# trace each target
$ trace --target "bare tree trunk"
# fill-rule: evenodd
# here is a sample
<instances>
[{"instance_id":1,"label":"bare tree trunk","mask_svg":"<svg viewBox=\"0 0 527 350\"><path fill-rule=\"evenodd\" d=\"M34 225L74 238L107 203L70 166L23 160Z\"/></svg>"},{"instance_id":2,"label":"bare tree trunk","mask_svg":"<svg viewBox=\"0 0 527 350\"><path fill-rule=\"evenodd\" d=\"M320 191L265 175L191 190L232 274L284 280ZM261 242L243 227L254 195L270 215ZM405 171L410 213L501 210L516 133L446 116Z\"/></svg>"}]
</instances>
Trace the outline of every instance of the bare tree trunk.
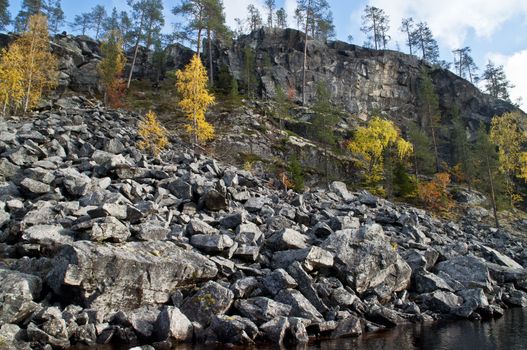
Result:
<instances>
[{"instance_id":1,"label":"bare tree trunk","mask_svg":"<svg viewBox=\"0 0 527 350\"><path fill-rule=\"evenodd\" d=\"M139 36L138 36L135 47L134 52L134 54L131 67L130 70L127 83L127 89L129 89L131 83L133 72L135 65L137 57L139 45Z\"/></svg>"},{"instance_id":2,"label":"bare tree trunk","mask_svg":"<svg viewBox=\"0 0 527 350\"><path fill-rule=\"evenodd\" d=\"M26 93L26 97L24 103L24 115L27 111L29 106L30 97L33 81L34 60L35 56L34 48L35 42L35 34L33 34L33 36L29 53L31 58L30 66L30 70L28 80L28 84Z\"/></svg>"},{"instance_id":3,"label":"bare tree trunk","mask_svg":"<svg viewBox=\"0 0 527 350\"><path fill-rule=\"evenodd\" d=\"M491 198L496 228L499 228L499 220L497 214L497 206L496 201L495 192L492 175L490 167L489 158L488 154L484 157L486 158L486 162L489 179L489 182L491 190Z\"/></svg>"},{"instance_id":4,"label":"bare tree trunk","mask_svg":"<svg viewBox=\"0 0 527 350\"><path fill-rule=\"evenodd\" d=\"M209 62L209 80L210 86L212 86L214 81L213 70L213 66L212 47L212 36L210 26L208 26L207 31L208 50Z\"/></svg>"},{"instance_id":5,"label":"bare tree trunk","mask_svg":"<svg viewBox=\"0 0 527 350\"><path fill-rule=\"evenodd\" d=\"M144 18L144 14L142 14L140 22L139 32L137 36L132 63L129 74L127 84L127 89L129 89L131 83L133 72L135 65L137 57L140 40L141 36Z\"/></svg>"}]
</instances>

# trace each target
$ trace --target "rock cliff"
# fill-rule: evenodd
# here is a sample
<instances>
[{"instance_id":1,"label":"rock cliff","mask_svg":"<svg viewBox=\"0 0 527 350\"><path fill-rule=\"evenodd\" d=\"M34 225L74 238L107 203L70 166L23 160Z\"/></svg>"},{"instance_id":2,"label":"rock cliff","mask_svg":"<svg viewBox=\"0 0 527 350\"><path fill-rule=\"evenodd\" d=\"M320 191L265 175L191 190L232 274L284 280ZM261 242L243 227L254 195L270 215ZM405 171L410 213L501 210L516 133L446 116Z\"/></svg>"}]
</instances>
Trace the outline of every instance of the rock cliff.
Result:
<instances>
[{"instance_id":1,"label":"rock cliff","mask_svg":"<svg viewBox=\"0 0 527 350\"><path fill-rule=\"evenodd\" d=\"M0 121L0 347L10 349L68 348L71 344L150 344L157 348L167 348L179 341L234 343L242 346L262 342L301 344L313 338L357 336L363 333L411 322L420 322L444 318L489 318L501 316L508 306L527 306L527 260L525 235L513 228L496 230L484 223L489 212L481 208L471 208L459 223L440 220L419 209L379 199L366 192L350 192L342 182L333 182L328 190L318 189L301 194L276 189L255 175L190 151L177 137L158 160L144 156L136 147L136 114L104 109L83 98L59 99L51 110L36 115L31 119L10 118Z\"/></svg>"},{"instance_id":2,"label":"rock cliff","mask_svg":"<svg viewBox=\"0 0 527 350\"><path fill-rule=\"evenodd\" d=\"M391 117L399 121L410 119L416 120L418 115L418 93L422 68L430 70L436 91L439 96L441 109L446 113L455 105L459 106L462 116L471 121L488 121L495 115L517 109L509 103L491 97L482 93L472 84L449 71L430 65L414 56L390 50L374 50L338 41L326 43L310 39L307 50L308 57L306 97L308 101L314 101L317 82L326 82L331 90L332 102L342 107L352 114L364 117L375 112L385 112ZM218 70L221 65L226 65L237 79L244 79L244 49L248 47L254 50L256 59L255 72L259 85L259 92L264 97L271 97L275 95L276 85L285 90L292 86L297 92L297 98L301 97L304 36L298 31L292 29L280 30L260 29L240 38L229 45L218 43L213 52Z\"/></svg>"}]
</instances>

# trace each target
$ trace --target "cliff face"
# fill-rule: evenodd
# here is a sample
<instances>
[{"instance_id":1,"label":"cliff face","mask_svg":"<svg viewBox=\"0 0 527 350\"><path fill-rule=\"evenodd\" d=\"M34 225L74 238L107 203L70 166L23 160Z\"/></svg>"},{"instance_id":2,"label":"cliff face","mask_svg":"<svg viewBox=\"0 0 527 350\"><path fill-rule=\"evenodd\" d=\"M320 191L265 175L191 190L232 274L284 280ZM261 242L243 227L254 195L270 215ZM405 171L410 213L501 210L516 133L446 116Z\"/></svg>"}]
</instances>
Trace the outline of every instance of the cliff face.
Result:
<instances>
[{"instance_id":1,"label":"cliff face","mask_svg":"<svg viewBox=\"0 0 527 350\"><path fill-rule=\"evenodd\" d=\"M314 101L317 82L326 82L331 90L333 102L352 114L363 118L376 112L383 112L401 123L406 119L416 120L418 115L418 94L422 68L429 70L440 100L440 106L445 115L455 105L459 106L462 116L468 120L471 127L475 128L479 121L488 122L493 116L517 109L511 104L494 98L481 92L472 84L449 71L431 66L416 57L394 51L383 51L368 49L338 41L326 43L310 40L308 46L306 98L308 102ZM260 29L229 43L216 42L212 51L216 78L221 66L227 66L234 77L243 83L245 62L244 49L250 47L255 53L255 74L259 96L266 98L275 96L277 85L284 90L295 88L297 101L301 100L304 37L301 32L292 29L276 30ZM61 35L54 36L51 49L60 57L60 93L68 88L76 92L89 93L98 91L98 75L96 67L100 59L99 43L85 36ZM179 44L172 44L165 49L165 71L182 68L189 60L193 51ZM134 72L134 78L156 80L158 75L153 66L153 53L141 47ZM1 35L0 46L5 47L9 41L8 35ZM207 51L203 59L208 62ZM132 49L128 53L131 62Z\"/></svg>"},{"instance_id":2,"label":"cliff face","mask_svg":"<svg viewBox=\"0 0 527 350\"><path fill-rule=\"evenodd\" d=\"M326 82L331 89L333 102L343 107L352 114L364 117L375 111L383 111L397 120L408 118L416 120L418 113L418 93L422 68L429 69L437 92L439 96L441 109L446 112L454 106L458 105L464 118L474 121L489 121L491 117L516 109L512 104L491 97L482 93L471 83L446 70L431 66L416 57L393 51L381 51L368 49L338 41L327 43L316 41L308 41L308 47L306 99L312 102L315 96L317 82ZM233 43L232 48L217 46L215 50L217 69L222 65L227 65L235 77L242 81L244 77L244 48L249 47L254 50L256 59L256 76L259 83L259 91L263 97L274 97L277 85L286 90L291 87L295 88L298 100L301 100L304 37L301 32L291 29L271 31L263 29L242 37Z\"/></svg>"}]
</instances>

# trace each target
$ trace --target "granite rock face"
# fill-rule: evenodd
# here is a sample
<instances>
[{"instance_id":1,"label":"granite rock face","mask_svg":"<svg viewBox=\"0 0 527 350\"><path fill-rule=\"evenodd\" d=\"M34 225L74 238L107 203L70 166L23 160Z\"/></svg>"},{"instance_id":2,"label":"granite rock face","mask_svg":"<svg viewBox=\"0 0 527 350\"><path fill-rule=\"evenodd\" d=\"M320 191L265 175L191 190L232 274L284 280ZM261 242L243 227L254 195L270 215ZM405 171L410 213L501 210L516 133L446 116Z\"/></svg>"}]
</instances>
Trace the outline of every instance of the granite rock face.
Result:
<instances>
[{"instance_id":1,"label":"granite rock face","mask_svg":"<svg viewBox=\"0 0 527 350\"><path fill-rule=\"evenodd\" d=\"M100 108L81 97L60 99L53 108L30 119L8 118L0 122L0 286L0 340L13 344L12 349L49 348L65 349L73 345L120 344L169 348L182 341L233 343L248 346L263 341L286 345L303 344L311 338L357 336L371 330L442 318L489 318L502 316L504 306L527 306L527 277L524 239L519 231L495 229L468 216L456 223L438 220L422 210L378 198L366 192L350 192L343 183L334 183L327 189L313 189L300 194L271 187L265 179L193 152L177 140L155 160L137 150L136 114Z\"/></svg>"}]
</instances>

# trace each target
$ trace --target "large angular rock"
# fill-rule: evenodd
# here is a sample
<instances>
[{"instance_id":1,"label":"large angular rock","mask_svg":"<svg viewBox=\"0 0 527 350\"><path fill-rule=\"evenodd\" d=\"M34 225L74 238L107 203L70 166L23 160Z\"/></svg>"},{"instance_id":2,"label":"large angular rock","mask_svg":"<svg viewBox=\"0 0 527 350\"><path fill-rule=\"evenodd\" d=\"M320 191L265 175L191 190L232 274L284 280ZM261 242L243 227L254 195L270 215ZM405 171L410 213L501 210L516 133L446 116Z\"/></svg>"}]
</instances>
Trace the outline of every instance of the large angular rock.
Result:
<instances>
[{"instance_id":1,"label":"large angular rock","mask_svg":"<svg viewBox=\"0 0 527 350\"><path fill-rule=\"evenodd\" d=\"M434 292L425 294L421 294L418 298L417 301L424 305L425 305L426 309L445 314L449 314L461 306L463 302L463 298L451 292L445 291L436 291Z\"/></svg>"},{"instance_id":2,"label":"large angular rock","mask_svg":"<svg viewBox=\"0 0 527 350\"><path fill-rule=\"evenodd\" d=\"M414 288L417 293L427 293L432 292L438 290L454 291L448 284L447 282L440 277L432 273L421 270L423 271L418 271L414 274L413 283Z\"/></svg>"},{"instance_id":3,"label":"large angular rock","mask_svg":"<svg viewBox=\"0 0 527 350\"><path fill-rule=\"evenodd\" d=\"M517 269L521 269L524 267L509 257L501 253L496 250L491 248L484 245L481 245L480 247L482 251L486 258L492 262L505 267L513 268Z\"/></svg>"},{"instance_id":4,"label":"large angular rock","mask_svg":"<svg viewBox=\"0 0 527 350\"><path fill-rule=\"evenodd\" d=\"M299 232L291 229L286 228L275 233L268 239L267 239L266 243L272 246L276 250L298 249L307 248L307 237Z\"/></svg>"},{"instance_id":5,"label":"large angular rock","mask_svg":"<svg viewBox=\"0 0 527 350\"><path fill-rule=\"evenodd\" d=\"M336 329L331 333L331 338L355 337L362 335L362 328L360 320L354 316L349 317L342 320L338 321Z\"/></svg>"},{"instance_id":6,"label":"large angular rock","mask_svg":"<svg viewBox=\"0 0 527 350\"><path fill-rule=\"evenodd\" d=\"M193 234L190 240L190 244L196 248L205 252L212 253L216 253L221 252L233 246L234 242L229 236L222 234L211 235L203 234Z\"/></svg>"},{"instance_id":7,"label":"large angular rock","mask_svg":"<svg viewBox=\"0 0 527 350\"><path fill-rule=\"evenodd\" d=\"M29 178L24 178L20 183L21 188L27 193L30 195L35 196L45 194L51 191L51 189L50 185L40 181Z\"/></svg>"},{"instance_id":8,"label":"large angular rock","mask_svg":"<svg viewBox=\"0 0 527 350\"><path fill-rule=\"evenodd\" d=\"M201 287L199 291L185 301L181 307L181 311L192 321L198 322L202 325L205 326L209 325L214 315L222 315L228 310L233 302L234 295L232 291L213 281L210 281Z\"/></svg>"},{"instance_id":9,"label":"large angular rock","mask_svg":"<svg viewBox=\"0 0 527 350\"><path fill-rule=\"evenodd\" d=\"M25 229L22 236L25 240L45 245L61 245L73 242L73 239L70 232L59 225L36 225Z\"/></svg>"},{"instance_id":10,"label":"large angular rock","mask_svg":"<svg viewBox=\"0 0 527 350\"><path fill-rule=\"evenodd\" d=\"M292 308L290 315L307 319L315 322L319 322L323 321L323 317L320 313L299 291L292 289L284 289L276 296L275 300L284 304L290 305Z\"/></svg>"},{"instance_id":11,"label":"large angular rock","mask_svg":"<svg viewBox=\"0 0 527 350\"><path fill-rule=\"evenodd\" d=\"M79 241L67 246L54 258L53 267L48 276L48 283L57 294L72 293L83 302L85 307L95 308L106 314L119 310L131 310L140 306L167 302L175 287L194 283L215 277L218 271L214 263L198 253L184 250L171 242L158 241L154 242L131 242L116 246L85 241Z\"/></svg>"},{"instance_id":12,"label":"large angular rock","mask_svg":"<svg viewBox=\"0 0 527 350\"><path fill-rule=\"evenodd\" d=\"M243 345L245 346L254 344L254 340L258 334L258 327L250 320L236 315L234 316L216 315L218 316L213 316L212 322L209 329L214 335L215 339L213 340L226 344Z\"/></svg>"},{"instance_id":13,"label":"large angular rock","mask_svg":"<svg viewBox=\"0 0 527 350\"><path fill-rule=\"evenodd\" d=\"M126 225L125 225L120 221L116 218L109 216L110 217L103 218L94 222L90 233L89 234L90 239L94 241L98 241L125 242L129 238L131 234Z\"/></svg>"},{"instance_id":14,"label":"large angular rock","mask_svg":"<svg viewBox=\"0 0 527 350\"><path fill-rule=\"evenodd\" d=\"M491 287L491 278L487 267L483 259L472 256L456 256L448 260L438 263L436 266L437 271L445 273L455 280L461 283L466 288L482 288L486 291L490 291Z\"/></svg>"},{"instance_id":15,"label":"large angular rock","mask_svg":"<svg viewBox=\"0 0 527 350\"><path fill-rule=\"evenodd\" d=\"M281 316L289 316L292 308L290 305L284 304L265 297L255 297L253 298L236 300L235 305L236 309L244 316L247 317L257 324L261 324Z\"/></svg>"},{"instance_id":16,"label":"large angular rock","mask_svg":"<svg viewBox=\"0 0 527 350\"><path fill-rule=\"evenodd\" d=\"M169 340L177 342L184 342L192 340L193 334L193 326L191 322L177 307L169 306L165 306L159 314L155 324L155 338L160 341Z\"/></svg>"},{"instance_id":17,"label":"large angular rock","mask_svg":"<svg viewBox=\"0 0 527 350\"><path fill-rule=\"evenodd\" d=\"M374 224L363 226L358 230L341 230L330 235L322 245L323 248L335 254L335 265L350 286L359 294L363 294L367 292L373 292L382 298L390 298L392 293L406 289L410 285L411 268L399 255L391 244L390 239L384 234L381 225Z\"/></svg>"},{"instance_id":18,"label":"large angular rock","mask_svg":"<svg viewBox=\"0 0 527 350\"><path fill-rule=\"evenodd\" d=\"M264 277L262 281L264 287L270 294L274 296L279 293L282 289L293 288L297 287L297 283L285 270L280 268L275 270L270 274Z\"/></svg>"},{"instance_id":19,"label":"large angular rock","mask_svg":"<svg viewBox=\"0 0 527 350\"><path fill-rule=\"evenodd\" d=\"M197 219L192 219L188 224L186 228L187 232L191 235L201 234L208 235L214 235L219 234L219 230L216 229L205 222L201 220Z\"/></svg>"},{"instance_id":20,"label":"large angular rock","mask_svg":"<svg viewBox=\"0 0 527 350\"><path fill-rule=\"evenodd\" d=\"M308 248L302 249L279 251L273 255L272 265L276 268L286 268L296 261L301 262L303 267L309 272L320 269L325 269L333 267L334 263L334 257L332 253L317 246L313 246Z\"/></svg>"},{"instance_id":21,"label":"large angular rock","mask_svg":"<svg viewBox=\"0 0 527 350\"><path fill-rule=\"evenodd\" d=\"M18 323L29 317L39 306L33 300L39 298L42 287L42 282L39 277L1 268L0 269L0 325L11 323Z\"/></svg>"}]
</instances>

